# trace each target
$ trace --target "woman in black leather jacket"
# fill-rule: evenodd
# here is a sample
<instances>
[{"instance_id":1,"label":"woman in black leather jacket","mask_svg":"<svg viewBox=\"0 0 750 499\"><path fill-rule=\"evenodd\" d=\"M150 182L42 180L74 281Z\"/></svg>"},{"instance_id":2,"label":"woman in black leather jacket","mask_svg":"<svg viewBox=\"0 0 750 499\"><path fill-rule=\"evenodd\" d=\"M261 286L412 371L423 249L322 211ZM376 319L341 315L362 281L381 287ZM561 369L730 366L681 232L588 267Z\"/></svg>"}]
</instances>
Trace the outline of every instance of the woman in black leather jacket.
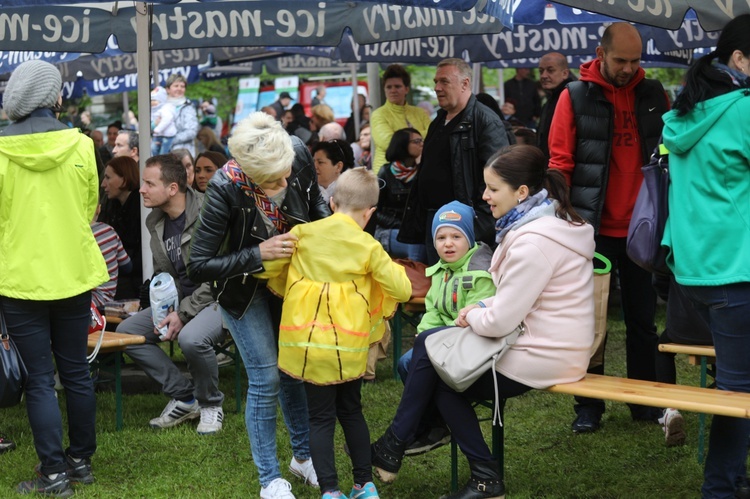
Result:
<instances>
[{"instance_id":1,"label":"woman in black leather jacket","mask_svg":"<svg viewBox=\"0 0 750 499\"><path fill-rule=\"evenodd\" d=\"M213 176L205 193L205 199L193 238L187 270L190 278L197 282L211 281L213 295L222 307L222 316L234 339L247 371L249 382L246 410L246 424L251 444L253 460L257 467L262 489L260 497L280 497L291 490L291 485L282 478L276 452L276 406L278 398L289 431L294 457L289 466L291 472L313 485L317 485L317 479L310 459L308 433L308 414L303 384L279 372L277 365L277 335L282 301L269 293L263 280L256 280L253 275L263 270L263 262L289 256L295 249L295 236L287 232L294 225L326 217L331 212L321 197L310 153L301 141L288 135L277 121L263 113L253 113L238 125L229 141L229 149L234 158Z\"/></svg>"}]
</instances>

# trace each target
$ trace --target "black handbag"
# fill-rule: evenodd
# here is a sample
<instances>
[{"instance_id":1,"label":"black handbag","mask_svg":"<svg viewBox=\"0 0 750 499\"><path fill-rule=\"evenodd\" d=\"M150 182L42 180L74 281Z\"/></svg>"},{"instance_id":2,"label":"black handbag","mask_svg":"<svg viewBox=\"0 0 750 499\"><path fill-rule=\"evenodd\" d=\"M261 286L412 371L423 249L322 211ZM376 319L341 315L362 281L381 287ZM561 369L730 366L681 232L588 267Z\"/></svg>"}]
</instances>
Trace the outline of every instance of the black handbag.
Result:
<instances>
[{"instance_id":1,"label":"black handbag","mask_svg":"<svg viewBox=\"0 0 750 499\"><path fill-rule=\"evenodd\" d=\"M8 333L4 316L0 308L0 408L12 407L20 403L22 396L27 376L27 371L25 366L14 343Z\"/></svg>"},{"instance_id":2,"label":"black handbag","mask_svg":"<svg viewBox=\"0 0 750 499\"><path fill-rule=\"evenodd\" d=\"M649 272L660 275L670 275L670 271L666 263L667 253L667 248L661 245L669 210L668 203L669 175L668 152L661 143L655 150L650 162L642 168L644 178L637 198L634 207L629 227L626 246L626 252L632 261Z\"/></svg>"}]
</instances>

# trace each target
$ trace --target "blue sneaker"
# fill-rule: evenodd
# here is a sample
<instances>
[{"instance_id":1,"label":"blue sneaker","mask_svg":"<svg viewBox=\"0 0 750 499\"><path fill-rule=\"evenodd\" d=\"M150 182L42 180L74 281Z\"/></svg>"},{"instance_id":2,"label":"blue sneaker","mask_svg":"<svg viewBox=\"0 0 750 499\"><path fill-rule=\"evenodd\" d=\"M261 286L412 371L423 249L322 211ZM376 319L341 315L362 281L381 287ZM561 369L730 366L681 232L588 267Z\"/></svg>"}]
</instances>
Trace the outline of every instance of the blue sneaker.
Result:
<instances>
[{"instance_id":1,"label":"blue sneaker","mask_svg":"<svg viewBox=\"0 0 750 499\"><path fill-rule=\"evenodd\" d=\"M348 499L347 496L337 489L336 491L329 491L325 493L322 495L322 499Z\"/></svg>"},{"instance_id":2,"label":"blue sneaker","mask_svg":"<svg viewBox=\"0 0 750 499\"><path fill-rule=\"evenodd\" d=\"M377 490L373 482L368 482L362 486L360 486L355 484L350 494L349 499L379 499L379 495Z\"/></svg>"}]
</instances>

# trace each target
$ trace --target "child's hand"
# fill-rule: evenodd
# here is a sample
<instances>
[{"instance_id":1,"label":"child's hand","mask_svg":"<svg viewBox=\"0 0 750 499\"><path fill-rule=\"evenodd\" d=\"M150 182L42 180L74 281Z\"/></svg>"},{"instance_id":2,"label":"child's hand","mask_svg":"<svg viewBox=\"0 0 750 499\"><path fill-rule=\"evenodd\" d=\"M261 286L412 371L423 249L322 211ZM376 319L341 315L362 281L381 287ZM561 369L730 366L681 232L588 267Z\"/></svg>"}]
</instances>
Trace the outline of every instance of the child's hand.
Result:
<instances>
[{"instance_id":1,"label":"child's hand","mask_svg":"<svg viewBox=\"0 0 750 499\"><path fill-rule=\"evenodd\" d=\"M460 310L457 319L455 320L455 324L460 327L468 327L469 323L465 320L469 311L476 308L480 308L479 304L474 304L463 308Z\"/></svg>"}]
</instances>

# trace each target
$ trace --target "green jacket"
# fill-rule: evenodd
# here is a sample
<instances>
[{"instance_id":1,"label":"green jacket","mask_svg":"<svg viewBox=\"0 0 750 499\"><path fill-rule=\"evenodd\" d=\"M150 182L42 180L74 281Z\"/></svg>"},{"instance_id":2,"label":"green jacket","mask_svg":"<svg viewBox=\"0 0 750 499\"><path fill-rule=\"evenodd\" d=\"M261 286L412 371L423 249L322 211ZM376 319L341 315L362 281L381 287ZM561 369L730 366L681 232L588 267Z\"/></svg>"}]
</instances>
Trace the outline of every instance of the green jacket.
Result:
<instances>
[{"instance_id":1,"label":"green jacket","mask_svg":"<svg viewBox=\"0 0 750 499\"><path fill-rule=\"evenodd\" d=\"M109 280L106 264L90 227L98 202L98 178L93 142L76 128L0 137L0 295L19 299L39 301L68 298L88 291Z\"/></svg>"},{"instance_id":2,"label":"green jacket","mask_svg":"<svg viewBox=\"0 0 750 499\"><path fill-rule=\"evenodd\" d=\"M163 241L166 213L159 208L154 208L147 217L145 223L150 235L150 246L153 257L154 276L162 272L167 272L175 279L180 296L178 315L182 323L187 323L204 308L214 302L211 292L209 283L202 283L190 296L184 296L179 284L179 277L175 268L167 255ZM181 254L186 266L189 258L190 245L203 200L203 194L188 187L186 194L185 224L181 238Z\"/></svg>"},{"instance_id":3,"label":"green jacket","mask_svg":"<svg viewBox=\"0 0 750 499\"><path fill-rule=\"evenodd\" d=\"M460 310L464 307L495 295L496 290L489 269L493 251L484 243L477 243L458 261L451 263L446 263L441 260L436 264L426 269L426 275L431 278L431 286L425 298L425 305L426 311L417 328L418 333L433 328L445 326L453 326Z\"/></svg>"},{"instance_id":4,"label":"green jacket","mask_svg":"<svg viewBox=\"0 0 750 499\"><path fill-rule=\"evenodd\" d=\"M673 110L664 115L664 144L669 150L670 183L669 194L670 211L662 243L669 248L668 263L678 283L691 286L713 286L750 281L750 162L750 129L747 125L747 118L750 114L750 90L739 89L699 103L692 111L681 117Z\"/></svg>"}]
</instances>

